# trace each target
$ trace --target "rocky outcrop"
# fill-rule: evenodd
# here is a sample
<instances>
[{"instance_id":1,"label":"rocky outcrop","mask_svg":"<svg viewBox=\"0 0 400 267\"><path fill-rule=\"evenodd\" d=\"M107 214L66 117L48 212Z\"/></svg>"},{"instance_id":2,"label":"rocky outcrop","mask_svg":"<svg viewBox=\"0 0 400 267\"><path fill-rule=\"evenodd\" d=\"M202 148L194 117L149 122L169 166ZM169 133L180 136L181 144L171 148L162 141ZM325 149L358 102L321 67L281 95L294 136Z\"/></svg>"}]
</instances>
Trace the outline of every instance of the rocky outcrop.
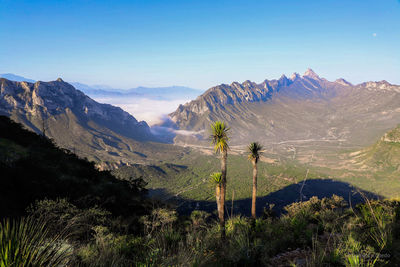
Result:
<instances>
[{"instance_id":1,"label":"rocky outcrop","mask_svg":"<svg viewBox=\"0 0 400 267\"><path fill-rule=\"evenodd\" d=\"M382 136L382 141L390 143L400 143L400 127L398 127L384 134L383 138Z\"/></svg>"},{"instance_id":2,"label":"rocky outcrop","mask_svg":"<svg viewBox=\"0 0 400 267\"><path fill-rule=\"evenodd\" d=\"M357 87L369 89L368 90L384 91L382 90L391 91L400 92L400 86L391 84L388 82L384 80L377 82L376 81L374 82L372 81L359 84Z\"/></svg>"}]
</instances>

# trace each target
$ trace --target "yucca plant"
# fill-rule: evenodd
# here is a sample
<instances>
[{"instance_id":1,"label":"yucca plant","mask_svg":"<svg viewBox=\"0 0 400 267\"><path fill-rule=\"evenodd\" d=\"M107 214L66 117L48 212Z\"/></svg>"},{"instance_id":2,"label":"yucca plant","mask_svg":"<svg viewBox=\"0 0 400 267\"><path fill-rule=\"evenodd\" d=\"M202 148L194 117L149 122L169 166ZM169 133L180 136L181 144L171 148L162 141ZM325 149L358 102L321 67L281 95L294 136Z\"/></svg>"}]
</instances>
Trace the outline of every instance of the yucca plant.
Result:
<instances>
[{"instance_id":1,"label":"yucca plant","mask_svg":"<svg viewBox=\"0 0 400 267\"><path fill-rule=\"evenodd\" d=\"M225 240L225 201L227 178L226 180L227 166L227 153L229 148L228 143L229 137L228 139L228 134L229 128L224 124L226 123L219 121L215 121L211 126L212 133L210 137L211 137L212 143L214 147L215 152L221 154L221 176L220 197L219 202L217 202L218 215L221 229L221 238Z\"/></svg>"},{"instance_id":2,"label":"yucca plant","mask_svg":"<svg viewBox=\"0 0 400 267\"><path fill-rule=\"evenodd\" d=\"M14 220L6 219L0 222L0 267L19 266L17 267L32 266L60 266L67 265L71 250L69 248L65 248L62 241L63 233L55 236L50 236L45 222L29 217Z\"/></svg>"},{"instance_id":3,"label":"yucca plant","mask_svg":"<svg viewBox=\"0 0 400 267\"><path fill-rule=\"evenodd\" d=\"M253 168L253 180L252 201L252 206L251 210L252 218L256 220L256 207L257 187L257 164L261 155L263 147L257 142L252 142L248 147L248 159L252 162Z\"/></svg>"}]
</instances>

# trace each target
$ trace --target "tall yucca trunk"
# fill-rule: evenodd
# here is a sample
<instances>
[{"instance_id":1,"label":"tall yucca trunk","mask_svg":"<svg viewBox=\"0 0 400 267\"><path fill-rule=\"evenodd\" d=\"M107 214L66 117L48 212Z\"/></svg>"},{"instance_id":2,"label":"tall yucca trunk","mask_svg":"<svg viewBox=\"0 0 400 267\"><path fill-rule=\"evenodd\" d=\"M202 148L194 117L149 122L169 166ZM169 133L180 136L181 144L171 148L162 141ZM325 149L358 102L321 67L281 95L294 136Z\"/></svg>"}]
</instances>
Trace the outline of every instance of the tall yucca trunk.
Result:
<instances>
[{"instance_id":1,"label":"tall yucca trunk","mask_svg":"<svg viewBox=\"0 0 400 267\"><path fill-rule=\"evenodd\" d=\"M252 200L252 206L251 210L252 218L255 219L256 219L256 206L257 188L257 163L255 159L252 160L253 170L253 183Z\"/></svg>"},{"instance_id":2,"label":"tall yucca trunk","mask_svg":"<svg viewBox=\"0 0 400 267\"><path fill-rule=\"evenodd\" d=\"M225 218L224 214L225 210L225 205L226 187L227 181L226 177L227 169L227 151L223 150L221 154L221 170L222 178L221 176L222 181L221 186L221 192L220 203L218 212L221 230L221 238L225 240Z\"/></svg>"}]
</instances>

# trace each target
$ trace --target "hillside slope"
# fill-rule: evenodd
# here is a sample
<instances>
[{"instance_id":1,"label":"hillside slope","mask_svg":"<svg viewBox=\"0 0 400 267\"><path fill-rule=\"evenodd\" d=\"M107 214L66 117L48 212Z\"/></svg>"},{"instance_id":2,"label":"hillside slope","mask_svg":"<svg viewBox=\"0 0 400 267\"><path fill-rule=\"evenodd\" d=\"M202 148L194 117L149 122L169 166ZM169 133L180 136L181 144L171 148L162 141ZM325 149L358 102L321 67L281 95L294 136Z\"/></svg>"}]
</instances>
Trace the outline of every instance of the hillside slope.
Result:
<instances>
[{"instance_id":1,"label":"hillside slope","mask_svg":"<svg viewBox=\"0 0 400 267\"><path fill-rule=\"evenodd\" d=\"M4 116L0 116L0 217L7 216L16 216L24 214L26 208L36 200L47 199L67 198L70 202L82 208L87 208L97 205L110 211L116 215L124 215L138 214L144 211L143 202L144 193L143 184L140 180L131 179L131 182L121 181L117 179L107 171L98 171L92 162L78 158L75 154L59 148L49 139L22 128L22 125L16 123Z\"/></svg>"},{"instance_id":2,"label":"hillside slope","mask_svg":"<svg viewBox=\"0 0 400 267\"><path fill-rule=\"evenodd\" d=\"M354 157L359 164L363 164L367 168L371 168L378 171L384 171L390 173L396 173L400 172L400 125L395 128L389 131L382 136L380 140L373 145L357 153L356 152Z\"/></svg>"}]
</instances>

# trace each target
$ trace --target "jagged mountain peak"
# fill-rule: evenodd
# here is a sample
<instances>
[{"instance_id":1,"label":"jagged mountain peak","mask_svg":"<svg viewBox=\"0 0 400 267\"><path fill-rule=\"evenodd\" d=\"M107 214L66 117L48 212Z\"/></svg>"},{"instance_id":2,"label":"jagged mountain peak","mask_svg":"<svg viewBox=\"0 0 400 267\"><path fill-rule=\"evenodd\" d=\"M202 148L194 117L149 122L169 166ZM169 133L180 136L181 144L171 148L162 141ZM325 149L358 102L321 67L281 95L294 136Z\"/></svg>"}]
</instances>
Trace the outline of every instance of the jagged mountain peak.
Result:
<instances>
[{"instance_id":1,"label":"jagged mountain peak","mask_svg":"<svg viewBox=\"0 0 400 267\"><path fill-rule=\"evenodd\" d=\"M303 75L303 77L306 77L317 80L321 80L320 79L319 75L314 72L311 68L308 68Z\"/></svg>"},{"instance_id":2,"label":"jagged mountain peak","mask_svg":"<svg viewBox=\"0 0 400 267\"><path fill-rule=\"evenodd\" d=\"M280 80L284 80L288 79L286 75L284 74L283 73L279 79Z\"/></svg>"},{"instance_id":3,"label":"jagged mountain peak","mask_svg":"<svg viewBox=\"0 0 400 267\"><path fill-rule=\"evenodd\" d=\"M290 80L292 80L293 81L301 77L300 76L297 72L295 72L291 75Z\"/></svg>"},{"instance_id":4,"label":"jagged mountain peak","mask_svg":"<svg viewBox=\"0 0 400 267\"><path fill-rule=\"evenodd\" d=\"M342 78L340 78L336 80L335 83L342 84L340 85L347 86L353 86L353 84Z\"/></svg>"},{"instance_id":5,"label":"jagged mountain peak","mask_svg":"<svg viewBox=\"0 0 400 267\"><path fill-rule=\"evenodd\" d=\"M249 80L247 80L243 82L242 85L246 87L252 87L257 85L257 84Z\"/></svg>"}]
</instances>

